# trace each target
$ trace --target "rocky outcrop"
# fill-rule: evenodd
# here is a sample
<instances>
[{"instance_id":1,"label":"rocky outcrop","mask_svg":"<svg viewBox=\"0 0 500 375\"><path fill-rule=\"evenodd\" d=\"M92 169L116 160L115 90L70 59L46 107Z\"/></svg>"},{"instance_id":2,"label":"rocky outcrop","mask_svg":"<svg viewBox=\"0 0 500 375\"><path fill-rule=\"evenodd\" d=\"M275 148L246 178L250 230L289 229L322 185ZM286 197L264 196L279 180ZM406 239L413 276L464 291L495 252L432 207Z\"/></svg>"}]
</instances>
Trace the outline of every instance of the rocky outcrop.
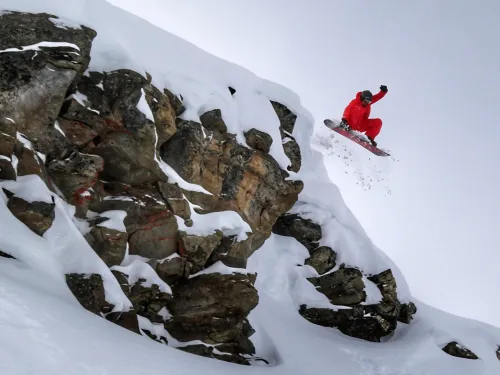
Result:
<instances>
[{"instance_id":1,"label":"rocky outcrop","mask_svg":"<svg viewBox=\"0 0 500 375\"><path fill-rule=\"evenodd\" d=\"M453 341L444 346L442 349L444 352L452 356L462 358L468 359L475 360L479 359L479 357L469 349L455 341Z\"/></svg>"},{"instance_id":2,"label":"rocky outcrop","mask_svg":"<svg viewBox=\"0 0 500 375\"><path fill-rule=\"evenodd\" d=\"M375 275L365 275L361 270L341 264L336 266L336 252L331 248L319 245L322 238L322 227L311 220L302 218L299 214L285 214L279 218L273 228L273 232L280 235L292 237L308 249L310 256L304 263L314 268L319 276L307 279L315 286L317 291L325 295L333 306L331 309L310 307L306 305L300 305L299 313L306 319L315 324L328 327L335 327L345 334L351 336L369 341L378 342L396 329L398 321L409 324L416 311L416 307L413 303L401 304L397 296L397 288L396 281L390 269ZM366 304L367 295L364 277L377 286L382 296L382 300L375 304ZM349 307L342 310L342 306Z\"/></svg>"},{"instance_id":3,"label":"rocky outcrop","mask_svg":"<svg viewBox=\"0 0 500 375\"><path fill-rule=\"evenodd\" d=\"M177 133L162 146L162 158L185 180L200 185L209 191L212 195L189 191L183 191L184 195L194 204L199 205L202 209L197 213L206 213L227 210L236 211L250 225L252 232L244 243L237 242L228 249L225 255L218 258L228 265L238 267L245 267L247 258L267 239L278 216L290 209L296 201L303 186L303 182L286 180L287 175L286 171L281 170L277 162L267 154L249 149L237 143L234 136L217 137L208 129L203 130L196 122L182 121L177 124Z\"/></svg>"}]
</instances>

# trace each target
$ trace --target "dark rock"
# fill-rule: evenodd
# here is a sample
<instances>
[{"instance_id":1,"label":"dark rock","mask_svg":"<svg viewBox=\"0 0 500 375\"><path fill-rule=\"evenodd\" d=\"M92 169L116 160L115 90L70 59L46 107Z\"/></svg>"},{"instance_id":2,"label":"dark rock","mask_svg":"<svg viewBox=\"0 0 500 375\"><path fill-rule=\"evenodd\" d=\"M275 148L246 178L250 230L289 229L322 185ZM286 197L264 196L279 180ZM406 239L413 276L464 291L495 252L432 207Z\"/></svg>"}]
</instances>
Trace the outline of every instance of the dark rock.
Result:
<instances>
[{"instance_id":1,"label":"dark rock","mask_svg":"<svg viewBox=\"0 0 500 375\"><path fill-rule=\"evenodd\" d=\"M496 353L496 355L499 361L500 359L500 346L498 346Z\"/></svg>"},{"instance_id":2,"label":"dark rock","mask_svg":"<svg viewBox=\"0 0 500 375\"><path fill-rule=\"evenodd\" d=\"M174 215L167 207L162 197L155 187L148 184L136 186L113 182L105 183L99 182L95 188L96 198L89 204L89 209L94 212L101 213L111 210L122 210L127 213L124 222L129 238L129 251L131 255L138 255L148 258L163 259L178 251L178 228L177 221Z\"/></svg>"},{"instance_id":3,"label":"dark rock","mask_svg":"<svg viewBox=\"0 0 500 375\"><path fill-rule=\"evenodd\" d=\"M78 147L83 147L90 143L92 140L98 136L98 132L93 129L84 122L74 120L70 120L60 117L58 120L58 124L68 140L74 145ZM72 99L69 102L76 106L81 106L76 100Z\"/></svg>"},{"instance_id":4,"label":"dark rock","mask_svg":"<svg viewBox=\"0 0 500 375\"><path fill-rule=\"evenodd\" d=\"M401 304L400 311L398 318L398 322L399 321L406 324L410 324L410 323L417 311L417 308L413 302L410 302L406 304Z\"/></svg>"},{"instance_id":5,"label":"dark rock","mask_svg":"<svg viewBox=\"0 0 500 375\"><path fill-rule=\"evenodd\" d=\"M186 352L200 356L209 358L213 358L213 347L208 346L201 344L197 344L195 345L191 345L180 347L178 347L178 349Z\"/></svg>"},{"instance_id":6,"label":"dark rock","mask_svg":"<svg viewBox=\"0 0 500 375\"><path fill-rule=\"evenodd\" d=\"M76 205L83 205L87 199L85 194L97 181L100 173L103 169L103 159L96 155L83 154L75 151L64 160L55 160L48 164L47 170L55 184L61 191L70 203Z\"/></svg>"},{"instance_id":7,"label":"dark rock","mask_svg":"<svg viewBox=\"0 0 500 375\"><path fill-rule=\"evenodd\" d=\"M370 316L366 314L362 306L354 306L350 309L340 309L336 311L324 308L309 308L305 305L301 305L299 311L302 316L309 321L315 324L326 327L336 327L343 333L349 336L373 342L380 342L381 338L391 333L389 323L379 316Z\"/></svg>"},{"instance_id":8,"label":"dark rock","mask_svg":"<svg viewBox=\"0 0 500 375\"><path fill-rule=\"evenodd\" d=\"M249 276L240 274L231 275L211 274L203 274L179 283L173 286L173 299L169 301L169 309L173 318L165 323L166 328L172 336L181 341L201 340L209 344L216 344L237 342L245 330L249 334L248 323L245 318L258 303L258 294L252 284L252 280Z\"/></svg>"},{"instance_id":9,"label":"dark rock","mask_svg":"<svg viewBox=\"0 0 500 375\"><path fill-rule=\"evenodd\" d=\"M168 89L164 88L164 94L169 98L170 102L171 105L175 112L176 116L180 116L185 110L185 108L183 104L182 103L182 98L180 98L169 91Z\"/></svg>"},{"instance_id":10,"label":"dark rock","mask_svg":"<svg viewBox=\"0 0 500 375\"><path fill-rule=\"evenodd\" d=\"M203 126L204 127L209 130L214 131L221 133L227 133L227 127L222 117L222 113L221 113L220 109L215 109L210 111L206 112L200 116L200 120Z\"/></svg>"},{"instance_id":11,"label":"dark rock","mask_svg":"<svg viewBox=\"0 0 500 375\"><path fill-rule=\"evenodd\" d=\"M299 146L295 139L289 136L285 140L283 144L283 148L286 156L290 159L291 165L286 168L289 170L297 173L300 170L302 161L301 156L301 151Z\"/></svg>"},{"instance_id":12,"label":"dark rock","mask_svg":"<svg viewBox=\"0 0 500 375\"><path fill-rule=\"evenodd\" d=\"M318 247L320 239L322 238L322 233L321 226L308 219L304 219L297 214L286 214L279 217L272 229L273 233L280 235L293 237L311 251L317 247Z\"/></svg>"},{"instance_id":13,"label":"dark rock","mask_svg":"<svg viewBox=\"0 0 500 375\"><path fill-rule=\"evenodd\" d=\"M455 341L449 343L441 349L444 351L444 352L452 356L462 358L468 359L475 360L479 359L475 353L474 353L470 350L462 345L461 345Z\"/></svg>"},{"instance_id":14,"label":"dark rock","mask_svg":"<svg viewBox=\"0 0 500 375\"><path fill-rule=\"evenodd\" d=\"M85 147L84 152L100 155L105 161L102 175L103 179L135 185L160 181L166 181L166 177L161 170L156 160L156 153L161 143L175 132L174 111L170 106L168 98L147 82L145 78L138 73L131 70L122 69L104 73L91 72L88 76L82 77L78 84L78 91L87 96L89 106L87 107L71 103L62 110L60 116L65 119L84 123L99 134ZM144 100L143 105L149 106L148 101L154 104L154 111L150 107L153 117L159 121L158 126L138 108L139 100Z\"/></svg>"},{"instance_id":15,"label":"dark rock","mask_svg":"<svg viewBox=\"0 0 500 375\"><path fill-rule=\"evenodd\" d=\"M6 253L2 251L0 251L0 257L2 257L12 259L16 259L15 257L11 256L12 255Z\"/></svg>"},{"instance_id":16,"label":"dark rock","mask_svg":"<svg viewBox=\"0 0 500 375\"><path fill-rule=\"evenodd\" d=\"M247 144L251 147L257 150L261 151L265 153L269 153L273 141L272 137L268 134L262 131L253 128L248 131L244 132L244 135L246 139Z\"/></svg>"},{"instance_id":17,"label":"dark rock","mask_svg":"<svg viewBox=\"0 0 500 375\"><path fill-rule=\"evenodd\" d=\"M44 13L33 14L27 13L11 12L0 15L0 32L2 36L0 43L0 50L32 45L45 41L70 43L78 47L64 46L40 47L39 51L31 50L19 50L0 54L0 112L3 116L13 119L18 126L18 131L26 135L32 142L36 150L48 156L61 152L60 147L64 138L53 126L66 95L73 83L86 69L90 60L90 50L92 41L96 34L93 30L83 27L73 29L57 27L48 17L58 18Z\"/></svg>"},{"instance_id":18,"label":"dark rock","mask_svg":"<svg viewBox=\"0 0 500 375\"><path fill-rule=\"evenodd\" d=\"M158 141L157 143L158 147L163 144L175 134L176 130L176 117L177 115L175 105L168 96L151 84L147 84L144 88L147 102L153 114L158 135Z\"/></svg>"},{"instance_id":19,"label":"dark rock","mask_svg":"<svg viewBox=\"0 0 500 375\"><path fill-rule=\"evenodd\" d=\"M66 274L66 281L69 288L83 307L88 310L100 316L100 313L106 304L105 297L105 292L102 277L98 274L79 274L74 273L70 274Z\"/></svg>"},{"instance_id":20,"label":"dark rock","mask_svg":"<svg viewBox=\"0 0 500 375\"><path fill-rule=\"evenodd\" d=\"M297 116L290 111L286 106L280 103L273 101L271 101L273 107L280 121L281 127L287 132L292 135L295 123Z\"/></svg>"},{"instance_id":21,"label":"dark rock","mask_svg":"<svg viewBox=\"0 0 500 375\"><path fill-rule=\"evenodd\" d=\"M322 246L310 251L310 258L306 259L305 264L310 266L314 268L320 275L324 273L329 271L335 267L336 263L336 254L330 247Z\"/></svg>"},{"instance_id":22,"label":"dark rock","mask_svg":"<svg viewBox=\"0 0 500 375\"><path fill-rule=\"evenodd\" d=\"M232 87L229 86L228 88L232 96L233 95L236 93L236 90Z\"/></svg>"},{"instance_id":23,"label":"dark rock","mask_svg":"<svg viewBox=\"0 0 500 375\"><path fill-rule=\"evenodd\" d=\"M191 273L197 273L203 269L213 251L217 248L221 241L223 234L221 231L217 230L214 234L203 236L199 236L189 235L182 231L180 233L181 240L182 244L183 254L192 265Z\"/></svg>"},{"instance_id":24,"label":"dark rock","mask_svg":"<svg viewBox=\"0 0 500 375\"><path fill-rule=\"evenodd\" d=\"M141 331L145 334L151 339L159 343L163 344L168 345L168 340L166 337L159 335L157 335L150 331L145 329L141 329Z\"/></svg>"},{"instance_id":25,"label":"dark rock","mask_svg":"<svg viewBox=\"0 0 500 375\"><path fill-rule=\"evenodd\" d=\"M156 271L159 277L168 284L172 285L181 280L189 278L191 271L192 264L184 257L175 257L162 261L153 261L155 265L151 267L153 267Z\"/></svg>"},{"instance_id":26,"label":"dark rock","mask_svg":"<svg viewBox=\"0 0 500 375\"><path fill-rule=\"evenodd\" d=\"M55 217L55 211L54 213L55 203L36 202L28 202L16 196L11 196L8 202L8 207L14 216L22 222L35 233L41 236L51 227Z\"/></svg>"},{"instance_id":27,"label":"dark rock","mask_svg":"<svg viewBox=\"0 0 500 375\"><path fill-rule=\"evenodd\" d=\"M13 122L5 117L0 117L0 129L3 129L0 133L0 155L10 158L14 152L15 146L17 142L16 135L17 129L17 125Z\"/></svg>"},{"instance_id":28,"label":"dark rock","mask_svg":"<svg viewBox=\"0 0 500 375\"><path fill-rule=\"evenodd\" d=\"M129 243L129 252L133 255L139 255L148 258L159 259L163 259L177 252L179 244L178 227L176 219L172 212L165 209L158 212L151 212L151 214L140 217L143 220L134 222L135 230L130 232Z\"/></svg>"},{"instance_id":29,"label":"dark rock","mask_svg":"<svg viewBox=\"0 0 500 375\"><path fill-rule=\"evenodd\" d=\"M127 233L104 227L95 226L84 236L89 244L109 268L115 265L120 265L125 256L127 245L128 237Z\"/></svg>"},{"instance_id":30,"label":"dark rock","mask_svg":"<svg viewBox=\"0 0 500 375\"><path fill-rule=\"evenodd\" d=\"M14 168L10 159L9 157L9 160L4 159L0 159L0 180L15 180L17 179L16 172Z\"/></svg>"},{"instance_id":31,"label":"dark rock","mask_svg":"<svg viewBox=\"0 0 500 375\"><path fill-rule=\"evenodd\" d=\"M133 310L123 312L112 312L106 315L106 319L116 324L133 332L140 334L140 331L136 312Z\"/></svg>"},{"instance_id":32,"label":"dark rock","mask_svg":"<svg viewBox=\"0 0 500 375\"><path fill-rule=\"evenodd\" d=\"M368 277L368 279L376 284L382 295L385 300L389 302L393 302L397 300L397 286L396 281L390 269L387 269L379 274Z\"/></svg>"},{"instance_id":33,"label":"dark rock","mask_svg":"<svg viewBox=\"0 0 500 375\"><path fill-rule=\"evenodd\" d=\"M127 296L133 305L134 309L138 315L142 316L148 319L153 323L164 323L164 318L160 312L164 309L166 309L169 302L172 298L171 295L161 291L158 285L154 284L150 287L146 287L141 284L146 281L144 279L140 279L132 286L127 294Z\"/></svg>"},{"instance_id":34,"label":"dark rock","mask_svg":"<svg viewBox=\"0 0 500 375\"><path fill-rule=\"evenodd\" d=\"M315 278L309 278L308 280L317 287L318 291L328 297L332 304L337 305L352 306L365 301L366 297L366 293L364 290L365 285L362 279L362 273L357 269L345 267L326 275Z\"/></svg>"},{"instance_id":35,"label":"dark rock","mask_svg":"<svg viewBox=\"0 0 500 375\"><path fill-rule=\"evenodd\" d=\"M21 142L17 142L15 150L15 154L18 160L17 169L17 175L20 176L30 175L34 174L39 176L43 179L46 180L47 173L44 166L43 161L41 161L32 149L24 146Z\"/></svg>"},{"instance_id":36,"label":"dark rock","mask_svg":"<svg viewBox=\"0 0 500 375\"><path fill-rule=\"evenodd\" d=\"M182 191L177 184L173 184L169 183L159 182L158 184L158 188L162 196L168 204L169 207L174 214L186 220L190 218L191 214L191 210L187 200L185 200Z\"/></svg>"}]
</instances>

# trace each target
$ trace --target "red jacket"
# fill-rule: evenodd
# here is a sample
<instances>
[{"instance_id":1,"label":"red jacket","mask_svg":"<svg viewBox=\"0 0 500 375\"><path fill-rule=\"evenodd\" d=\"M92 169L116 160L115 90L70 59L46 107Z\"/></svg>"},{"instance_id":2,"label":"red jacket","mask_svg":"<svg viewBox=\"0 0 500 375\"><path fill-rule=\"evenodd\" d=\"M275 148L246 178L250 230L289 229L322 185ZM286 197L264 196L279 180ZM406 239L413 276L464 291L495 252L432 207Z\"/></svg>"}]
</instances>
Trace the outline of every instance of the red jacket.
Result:
<instances>
[{"instance_id":1,"label":"red jacket","mask_svg":"<svg viewBox=\"0 0 500 375\"><path fill-rule=\"evenodd\" d=\"M368 119L371 111L371 105L375 103L381 99L386 95L386 92L381 91L373 96L371 103L364 107L362 106L361 97L361 92L356 93L356 98L351 101L345 109L342 118L345 118L350 126L355 129L362 123L364 119Z\"/></svg>"}]
</instances>

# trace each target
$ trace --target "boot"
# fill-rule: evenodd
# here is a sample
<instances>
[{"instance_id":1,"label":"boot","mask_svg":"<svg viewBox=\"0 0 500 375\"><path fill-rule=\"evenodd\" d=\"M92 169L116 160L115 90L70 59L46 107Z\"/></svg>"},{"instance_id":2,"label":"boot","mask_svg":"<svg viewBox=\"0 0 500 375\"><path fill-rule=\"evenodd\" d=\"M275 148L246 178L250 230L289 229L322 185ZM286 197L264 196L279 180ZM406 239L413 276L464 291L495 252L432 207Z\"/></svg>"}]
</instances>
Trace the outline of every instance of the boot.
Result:
<instances>
[{"instance_id":1,"label":"boot","mask_svg":"<svg viewBox=\"0 0 500 375\"><path fill-rule=\"evenodd\" d=\"M367 137L372 145L372 146L377 147L377 142L375 142L375 140L370 137Z\"/></svg>"}]
</instances>

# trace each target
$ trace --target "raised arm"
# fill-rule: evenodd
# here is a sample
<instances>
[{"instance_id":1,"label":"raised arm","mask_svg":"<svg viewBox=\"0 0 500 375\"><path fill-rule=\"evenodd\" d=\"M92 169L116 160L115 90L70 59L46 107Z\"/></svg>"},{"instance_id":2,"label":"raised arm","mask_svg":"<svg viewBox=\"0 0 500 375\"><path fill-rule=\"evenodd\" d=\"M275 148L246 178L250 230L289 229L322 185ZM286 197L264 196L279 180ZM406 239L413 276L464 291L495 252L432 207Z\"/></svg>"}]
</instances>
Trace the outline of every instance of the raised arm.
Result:
<instances>
[{"instance_id":1,"label":"raised arm","mask_svg":"<svg viewBox=\"0 0 500 375\"><path fill-rule=\"evenodd\" d=\"M374 95L373 95L371 104L373 104L377 102L385 96L388 90L387 87L388 86L382 85L380 87L380 92Z\"/></svg>"}]
</instances>

